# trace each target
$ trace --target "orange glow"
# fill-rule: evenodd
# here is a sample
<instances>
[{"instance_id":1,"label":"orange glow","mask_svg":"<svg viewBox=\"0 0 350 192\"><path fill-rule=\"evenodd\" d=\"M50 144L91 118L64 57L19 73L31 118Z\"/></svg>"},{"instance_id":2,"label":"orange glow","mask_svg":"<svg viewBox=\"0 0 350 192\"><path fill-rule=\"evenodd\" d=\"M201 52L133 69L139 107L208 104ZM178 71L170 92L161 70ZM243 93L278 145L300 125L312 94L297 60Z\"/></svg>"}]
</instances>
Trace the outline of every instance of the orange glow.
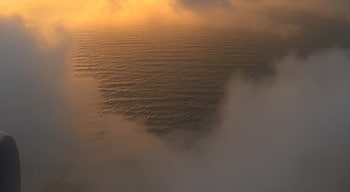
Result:
<instances>
[{"instance_id":1,"label":"orange glow","mask_svg":"<svg viewBox=\"0 0 350 192\"><path fill-rule=\"evenodd\" d=\"M20 15L29 23L41 26L56 25L62 25L69 28L82 27L92 25L101 25L128 24L151 23L169 23L173 24L177 22L190 22L194 20L194 15L190 12L183 9L177 9L173 0L90 0L76 0L72 1L52 0L6 0L4 1L0 1L0 12L5 15Z\"/></svg>"},{"instance_id":2,"label":"orange glow","mask_svg":"<svg viewBox=\"0 0 350 192\"><path fill-rule=\"evenodd\" d=\"M287 36L297 33L300 29L300 25L294 23L282 22L278 19L278 14L295 15L301 12L309 13L326 16L339 15L350 20L350 15L346 7L339 3L331 3L334 1L302 0L297 2L294 0L261 0L257 1L237 0L231 0L232 7L222 6L192 6L181 4L181 0L0 0L0 13L7 15L20 15L25 21L27 25L31 25L45 32L49 30L53 30L58 26L62 26L66 29L71 30L78 28L95 27L112 27L116 25L129 25L160 24L165 25L188 24L223 25L229 25L237 28L262 31L271 31L283 36Z\"/></svg>"}]
</instances>

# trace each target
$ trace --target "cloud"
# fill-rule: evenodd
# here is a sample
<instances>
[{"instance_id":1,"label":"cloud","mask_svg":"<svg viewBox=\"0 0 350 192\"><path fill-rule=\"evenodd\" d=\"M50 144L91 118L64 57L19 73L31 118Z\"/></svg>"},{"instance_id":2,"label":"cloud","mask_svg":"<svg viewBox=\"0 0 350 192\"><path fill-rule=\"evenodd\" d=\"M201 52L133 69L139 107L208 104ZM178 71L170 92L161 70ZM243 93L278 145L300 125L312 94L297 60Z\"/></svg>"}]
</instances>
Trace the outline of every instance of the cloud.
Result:
<instances>
[{"instance_id":1,"label":"cloud","mask_svg":"<svg viewBox=\"0 0 350 192\"><path fill-rule=\"evenodd\" d=\"M303 33L303 29L309 25L303 21L311 18L340 20L349 23L350 17L348 10L350 6L349 1L313 0L210 0L147 0L143 1L131 0L94 0L60 1L28 0L26 1L17 1L9 2L0 8L1 12L8 15L21 15L26 21L26 23L30 23L46 30L52 26L60 24L73 31L77 28L96 26L116 26L125 25L129 26L142 24L153 26L163 25L167 26L180 25L185 25L226 26L238 29L248 30L260 33L265 32L277 34L280 37L288 37L298 34Z\"/></svg>"},{"instance_id":2,"label":"cloud","mask_svg":"<svg viewBox=\"0 0 350 192\"><path fill-rule=\"evenodd\" d=\"M70 51L70 38L60 30L57 35L58 43L49 45L39 39L41 36L28 27L19 17L0 17L0 56L1 60L0 71L0 84L1 90L0 101L1 129L13 135L17 142L21 158L22 186L23 191L111 191L117 190L139 191L144 188L144 191L151 191L156 185L155 181L160 179L161 168L166 167L165 163L170 161L168 154L170 153L160 139L148 134L143 126L133 122L128 122L125 118L114 115L99 116L98 111L100 97L94 80L74 78L68 62L68 58Z\"/></svg>"},{"instance_id":3,"label":"cloud","mask_svg":"<svg viewBox=\"0 0 350 192\"><path fill-rule=\"evenodd\" d=\"M23 21L17 17L4 18L0 17L0 56L1 60L0 71L0 85L1 89L0 102L1 107L0 111L1 117L0 125L2 130L6 131L12 134L17 138L23 162L23 174L25 178L39 179L40 173L47 169L51 169L53 162L60 160L60 156L65 147L61 145L62 140L59 136L64 126L61 116L68 115L66 112L69 106L63 91L66 83L66 66L61 64L67 60L67 51L68 47L64 36L60 37L61 42L54 47L50 47L38 42L36 34L25 27ZM37 177L30 177L35 171L39 176ZM24 185L29 183L31 181L25 180Z\"/></svg>"},{"instance_id":4,"label":"cloud","mask_svg":"<svg viewBox=\"0 0 350 192\"><path fill-rule=\"evenodd\" d=\"M350 7L349 1L311 0L302 0L298 1L288 0L234 0L221 1L213 0L204 1L177 0L178 4L182 5L182 8L186 10L190 10L197 18L196 22L208 25L230 26L239 29L261 32L265 32L277 34L283 37L289 37L303 32L303 28L308 27L304 20L308 20L312 18L324 19L326 21L331 19L336 20L347 21L349 26L350 16L348 10Z\"/></svg>"},{"instance_id":5,"label":"cloud","mask_svg":"<svg viewBox=\"0 0 350 192\"><path fill-rule=\"evenodd\" d=\"M69 38L64 35L59 37L61 41L53 46L47 46L37 39L38 35L27 28L21 19L14 17L0 19L0 79L1 91L0 100L1 128L14 135L17 140L22 158L23 178L23 191L30 191L175 191L209 191L236 191L240 192L253 191L295 191L344 192L349 191L349 138L350 90L348 84L350 80L349 50L335 49L304 56L290 55L275 63L276 67L276 76L261 83L250 82L236 77L229 86L225 101L222 106L221 119L207 137L199 138L197 143L188 149L178 148L146 132L144 125L128 121L122 117L113 115L101 116L97 113L95 103L99 96L95 86L88 80L77 80L71 76L67 61L69 53Z\"/></svg>"},{"instance_id":6,"label":"cloud","mask_svg":"<svg viewBox=\"0 0 350 192\"><path fill-rule=\"evenodd\" d=\"M349 148L349 128L350 122L347 117L350 111L350 90L347 85L349 81L350 65L349 66L350 56L349 51L335 49L307 56L303 58L292 54L276 63L276 75L273 79L257 84L238 79L234 79L229 89L218 130L209 140L208 149L208 155L206 175L210 175L203 187L209 191L326 191L348 191L350 187L346 181L349 174L348 163L350 156L347 152Z\"/></svg>"},{"instance_id":7,"label":"cloud","mask_svg":"<svg viewBox=\"0 0 350 192\"><path fill-rule=\"evenodd\" d=\"M231 191L246 192L257 191L261 192L298 191L302 192L313 191L327 192L332 191L347 192L350 188L347 181L349 173L348 164L350 157L348 153L350 144L349 135L350 90L348 86L350 70L350 50L333 49L304 57L292 54L275 63L276 67L276 76L259 83L236 77L229 84L225 101L222 106L221 117L208 136L199 138L196 143L189 148L181 148L170 146L165 142L145 132L142 125L111 116L99 119L91 128L101 130L98 135L98 144L93 146L85 145L75 158L76 162L66 180L60 181L58 186L64 186L71 182L83 188L74 189L97 191L170 191L208 192L215 191L225 192ZM96 139L93 133L90 142Z\"/></svg>"}]
</instances>

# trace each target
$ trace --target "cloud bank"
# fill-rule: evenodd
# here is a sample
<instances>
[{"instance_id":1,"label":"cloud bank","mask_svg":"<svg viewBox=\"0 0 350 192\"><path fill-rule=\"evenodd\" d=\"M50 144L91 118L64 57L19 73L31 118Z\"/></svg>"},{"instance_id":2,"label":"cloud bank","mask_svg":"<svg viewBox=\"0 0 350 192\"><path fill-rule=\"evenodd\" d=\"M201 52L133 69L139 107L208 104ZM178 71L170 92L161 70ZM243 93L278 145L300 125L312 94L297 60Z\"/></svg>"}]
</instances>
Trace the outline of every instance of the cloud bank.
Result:
<instances>
[{"instance_id":1,"label":"cloud bank","mask_svg":"<svg viewBox=\"0 0 350 192\"><path fill-rule=\"evenodd\" d=\"M197 144L188 149L170 147L166 142L145 132L144 126L134 122L128 122L122 117L97 115L93 105L85 106L96 101L86 96L86 91L96 92L94 87L90 84L78 82L68 74L70 70L67 64L67 56L69 52L69 44L64 35L60 44L50 47L41 44L19 18L0 18L0 80L1 84L0 109L2 129L14 135L17 140L22 158L23 184L23 191L99 191L103 192L116 191L183 191L200 192L207 191L268 192L291 191L307 192L311 191L326 192L330 191L345 192L349 191L349 170L350 122L348 116L350 112L350 90L348 84L350 76L350 50L335 49L301 57L292 54L276 63L276 74L272 79L257 84L236 77L229 86L225 101L222 105L221 119L213 129L212 134L198 140ZM68 86L71 82L78 87Z\"/></svg>"},{"instance_id":2,"label":"cloud bank","mask_svg":"<svg viewBox=\"0 0 350 192\"><path fill-rule=\"evenodd\" d=\"M348 75L350 71L350 55L348 51L336 49L315 54L302 58L292 54L286 57L276 64L277 68L277 75L270 81L257 85L235 79L229 87L229 91L222 115L222 120L216 133L209 142L209 164L211 164L209 184L204 187L210 191L345 191L349 190L348 180L349 170L348 162L350 158L348 153L349 147L349 121L347 117L350 109L350 102L349 97L350 91L347 87L349 80Z\"/></svg>"},{"instance_id":3,"label":"cloud bank","mask_svg":"<svg viewBox=\"0 0 350 192\"><path fill-rule=\"evenodd\" d=\"M272 32L286 36L296 33L308 25L302 21L311 17L322 19L327 19L332 18L350 21L350 16L348 11L350 7L349 1L343 0L334 1L330 0L231 0L146 0L142 1L132 0L92 0L62 1L54 0L50 1L38 0L31 0L21 1L15 0L13 1L7 1L0 9L4 14L18 14L37 25L51 25L62 24L69 28L77 28L86 26L97 25L104 26L148 24L152 26L159 24L172 26L180 24L203 25L219 25L230 26L241 29Z\"/></svg>"}]
</instances>

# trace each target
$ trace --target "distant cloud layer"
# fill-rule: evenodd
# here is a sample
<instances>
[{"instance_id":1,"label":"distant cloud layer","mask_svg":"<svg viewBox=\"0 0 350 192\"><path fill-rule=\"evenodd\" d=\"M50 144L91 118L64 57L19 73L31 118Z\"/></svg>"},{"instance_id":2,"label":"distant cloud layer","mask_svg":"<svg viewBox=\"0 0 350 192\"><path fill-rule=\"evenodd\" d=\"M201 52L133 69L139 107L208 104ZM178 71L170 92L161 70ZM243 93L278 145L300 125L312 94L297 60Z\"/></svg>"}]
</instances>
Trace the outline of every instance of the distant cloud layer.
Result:
<instances>
[{"instance_id":1,"label":"distant cloud layer","mask_svg":"<svg viewBox=\"0 0 350 192\"><path fill-rule=\"evenodd\" d=\"M38 0L30 0L22 1L14 0L5 2L1 9L3 13L8 13L19 14L27 16L32 15L33 19L74 25L109 22L109 24L118 23L148 22L153 23L162 22L174 24L184 22L199 22L216 25L221 24L232 25L237 27L255 29L290 28L292 24L285 20L283 24L278 21L282 18L289 17L297 15L301 13L307 13L313 15L320 15L330 17L346 18L350 21L350 1L344 0L146 0L142 1L132 0L90 0L62 1L54 0L50 1ZM293 24L293 28L299 27ZM61 14L63 9L65 14ZM13 9L7 8L12 6Z\"/></svg>"}]
</instances>

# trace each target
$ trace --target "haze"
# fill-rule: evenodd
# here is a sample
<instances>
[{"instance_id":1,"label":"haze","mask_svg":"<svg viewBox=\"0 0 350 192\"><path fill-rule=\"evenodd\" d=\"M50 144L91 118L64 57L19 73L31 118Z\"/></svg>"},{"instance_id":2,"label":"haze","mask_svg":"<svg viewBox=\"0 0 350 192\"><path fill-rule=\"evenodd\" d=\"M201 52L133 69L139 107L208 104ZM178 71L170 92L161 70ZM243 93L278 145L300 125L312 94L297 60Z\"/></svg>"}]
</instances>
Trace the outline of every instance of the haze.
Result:
<instances>
[{"instance_id":1,"label":"haze","mask_svg":"<svg viewBox=\"0 0 350 192\"><path fill-rule=\"evenodd\" d=\"M350 192L350 142L350 37L350 1L344 0L76 0L72 1L54 0L0 0L0 129L13 135L18 144L21 156L22 190L26 192L74 192L78 191L97 192L127 191L172 192L331 192Z\"/></svg>"}]
</instances>

